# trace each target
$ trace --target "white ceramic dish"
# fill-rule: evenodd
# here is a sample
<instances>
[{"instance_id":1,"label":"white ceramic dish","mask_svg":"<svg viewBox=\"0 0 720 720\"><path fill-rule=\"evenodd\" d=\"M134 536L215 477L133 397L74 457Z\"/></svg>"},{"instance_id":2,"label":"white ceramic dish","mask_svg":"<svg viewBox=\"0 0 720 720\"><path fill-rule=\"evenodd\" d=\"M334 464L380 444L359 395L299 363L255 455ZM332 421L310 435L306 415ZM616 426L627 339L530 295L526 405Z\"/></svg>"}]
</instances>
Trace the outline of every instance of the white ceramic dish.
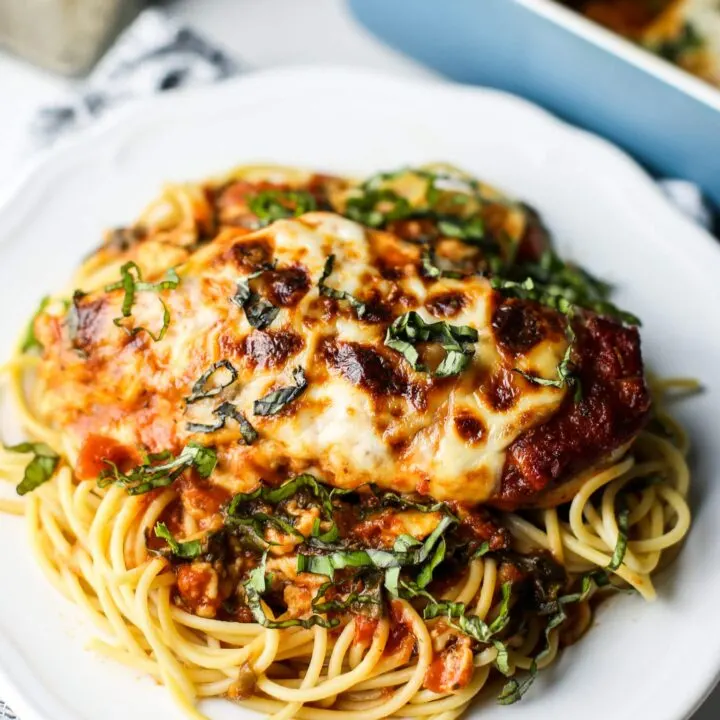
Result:
<instances>
[{"instance_id":1,"label":"white ceramic dish","mask_svg":"<svg viewBox=\"0 0 720 720\"><path fill-rule=\"evenodd\" d=\"M716 610L720 593L720 488L720 445L716 442L717 399L720 388L720 337L714 315L720 304L720 251L713 240L670 208L645 174L621 152L592 136L572 129L525 102L500 93L437 83L398 81L359 71L320 68L265 72L222 85L136 107L61 148L24 175L0 209L0 288L3 312L0 357L7 355L14 339L46 289L62 287L81 257L99 242L101 228L131 220L166 180L199 178L247 161L273 161L358 173L440 159L456 163L539 207L556 236L558 249L618 284L618 301L643 317L644 355L657 372L700 377L708 392L677 409L693 436L695 525L680 559L659 582L659 600L651 605L628 595L602 606L596 627L539 678L531 693L518 705L506 709L489 700L471 714L488 720L553 718L682 720L695 708L714 683L720 666L720 623ZM25 720L149 720L181 718L165 691L149 680L82 649L94 630L80 612L57 595L31 559L21 519L0 517L0 693ZM219 701L205 706L212 718L244 718L250 713Z\"/></svg>"}]
</instances>

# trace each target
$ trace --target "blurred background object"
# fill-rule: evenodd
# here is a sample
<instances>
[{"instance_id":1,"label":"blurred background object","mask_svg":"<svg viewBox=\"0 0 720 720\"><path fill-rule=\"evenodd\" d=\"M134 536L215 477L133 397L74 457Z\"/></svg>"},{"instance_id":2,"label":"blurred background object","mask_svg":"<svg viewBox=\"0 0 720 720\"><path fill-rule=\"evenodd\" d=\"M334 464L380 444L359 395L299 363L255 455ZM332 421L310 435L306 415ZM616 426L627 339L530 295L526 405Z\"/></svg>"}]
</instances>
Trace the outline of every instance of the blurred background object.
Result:
<instances>
[{"instance_id":1,"label":"blurred background object","mask_svg":"<svg viewBox=\"0 0 720 720\"><path fill-rule=\"evenodd\" d=\"M131 21L140 10L143 0L0 0L0 44L33 63L55 72L67 75L75 75L87 72L124 27Z\"/></svg>"},{"instance_id":2,"label":"blurred background object","mask_svg":"<svg viewBox=\"0 0 720 720\"><path fill-rule=\"evenodd\" d=\"M560 0L590 19L603 25L712 84L720 86L720 2L716 0Z\"/></svg>"},{"instance_id":3,"label":"blurred background object","mask_svg":"<svg viewBox=\"0 0 720 720\"><path fill-rule=\"evenodd\" d=\"M201 35L173 20L165 13L153 8L146 8L127 29L125 29L83 82L65 97L50 105L41 108L30 127L33 140L41 147L50 144L63 134L79 129L121 104L159 93L222 80L238 72L240 67L225 51L205 40Z\"/></svg>"},{"instance_id":4,"label":"blurred background object","mask_svg":"<svg viewBox=\"0 0 720 720\"><path fill-rule=\"evenodd\" d=\"M665 62L554 0L392 0L348 0L354 13L369 29L392 46L456 80L498 88L526 97L570 122L600 134L629 152L655 175L693 180L720 207L720 90ZM647 0L624 0L641 4Z\"/></svg>"}]
</instances>

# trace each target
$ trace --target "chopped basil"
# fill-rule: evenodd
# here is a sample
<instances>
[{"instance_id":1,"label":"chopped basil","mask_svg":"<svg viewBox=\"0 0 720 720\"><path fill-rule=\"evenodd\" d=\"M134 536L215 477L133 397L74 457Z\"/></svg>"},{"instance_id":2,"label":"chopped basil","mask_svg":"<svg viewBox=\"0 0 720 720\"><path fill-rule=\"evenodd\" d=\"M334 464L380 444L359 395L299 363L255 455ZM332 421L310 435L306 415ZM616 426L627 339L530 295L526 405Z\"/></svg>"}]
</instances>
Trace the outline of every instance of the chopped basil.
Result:
<instances>
[{"instance_id":1,"label":"chopped basil","mask_svg":"<svg viewBox=\"0 0 720 720\"><path fill-rule=\"evenodd\" d=\"M325 280L332 274L335 260L335 255L332 254L327 257L322 274L318 283L319 292L321 296L329 297L338 300L346 300L355 311L358 318L361 319L364 315L366 311L366 305L351 294L347 292L330 287L325 284Z\"/></svg>"},{"instance_id":2,"label":"chopped basil","mask_svg":"<svg viewBox=\"0 0 720 720\"><path fill-rule=\"evenodd\" d=\"M519 681L515 678L512 678L506 683L497 699L499 704L504 705L509 705L519 701L529 689L533 682L537 673L537 662L533 660L528 674L523 680Z\"/></svg>"},{"instance_id":3,"label":"chopped basil","mask_svg":"<svg viewBox=\"0 0 720 720\"><path fill-rule=\"evenodd\" d=\"M572 328L569 317L566 331L569 342L562 359L556 369L557 379L549 379L530 374L516 368L513 371L520 375L530 382L537 385L555 387L561 389L564 387L575 387L574 400L576 403L581 401L582 397L582 386L579 378L576 374L571 359L576 340L576 336Z\"/></svg>"},{"instance_id":4,"label":"chopped basil","mask_svg":"<svg viewBox=\"0 0 720 720\"><path fill-rule=\"evenodd\" d=\"M301 190L264 190L249 199L248 206L251 212L257 216L261 227L283 218L296 217L315 210L317 206L315 198L311 193Z\"/></svg>"},{"instance_id":5,"label":"chopped basil","mask_svg":"<svg viewBox=\"0 0 720 720\"><path fill-rule=\"evenodd\" d=\"M164 523L158 522L154 529L156 537L166 540L172 554L178 558L187 559L196 559L202 552L202 544L201 540L195 540L182 542L177 541Z\"/></svg>"},{"instance_id":6,"label":"chopped basil","mask_svg":"<svg viewBox=\"0 0 720 720\"><path fill-rule=\"evenodd\" d=\"M72 297L72 300L68 307L66 323L69 339L75 348L80 322L79 313L79 301L87 295L82 290L75 290Z\"/></svg>"},{"instance_id":7,"label":"chopped basil","mask_svg":"<svg viewBox=\"0 0 720 720\"><path fill-rule=\"evenodd\" d=\"M421 598L429 601L422 613L425 620L443 616L447 618L447 624L466 635L483 644L491 644L497 649L497 655L495 663L499 671L506 675L510 672L508 651L506 645L500 640L492 636L505 629L509 621L509 605L512 587L509 582L503 584L500 608L496 619L489 625L476 615L467 615L467 605L459 602L439 601L415 582L400 581L400 596L406 599Z\"/></svg>"},{"instance_id":8,"label":"chopped basil","mask_svg":"<svg viewBox=\"0 0 720 720\"><path fill-rule=\"evenodd\" d=\"M22 479L16 488L17 494L21 496L33 491L41 485L50 480L59 462L59 455L46 444L41 442L24 442L16 445L4 447L8 451L18 453L32 453L33 457L25 468Z\"/></svg>"},{"instance_id":9,"label":"chopped basil","mask_svg":"<svg viewBox=\"0 0 720 720\"><path fill-rule=\"evenodd\" d=\"M493 632L490 626L478 616L466 614L467 606L463 603L449 602L434 602L427 605L423 612L424 619L431 619L442 616L448 618L448 624L481 643L486 643L490 642Z\"/></svg>"},{"instance_id":10,"label":"chopped basil","mask_svg":"<svg viewBox=\"0 0 720 720\"><path fill-rule=\"evenodd\" d=\"M250 288L249 282L258 277L270 268L263 268L238 281L235 294L229 299L237 306L243 309L249 324L254 328L263 329L269 326L275 319L281 310L274 306L267 300L261 297Z\"/></svg>"},{"instance_id":11,"label":"chopped basil","mask_svg":"<svg viewBox=\"0 0 720 720\"><path fill-rule=\"evenodd\" d=\"M300 532L296 530L293 524L287 520L277 516L255 511L250 515L243 517L239 517L228 514L226 517L226 525L236 528L240 527L244 527L252 531L254 535L256 543L262 546L266 545L270 546L284 544L270 541L265 538L265 528L269 525L276 527L281 532L301 540L305 540L305 538Z\"/></svg>"},{"instance_id":12,"label":"chopped basil","mask_svg":"<svg viewBox=\"0 0 720 720\"><path fill-rule=\"evenodd\" d=\"M35 349L42 350L43 346L36 337L34 326L37 319L43 312L51 300L50 296L44 296L41 300L39 305L28 324L21 346L21 352L26 353Z\"/></svg>"},{"instance_id":13,"label":"chopped basil","mask_svg":"<svg viewBox=\"0 0 720 720\"><path fill-rule=\"evenodd\" d=\"M404 509L413 509L424 513L441 512L454 516L449 506L446 502L426 503L418 502L414 501L392 492L386 492L379 497L381 505L386 506L395 506Z\"/></svg>"},{"instance_id":14,"label":"chopped basil","mask_svg":"<svg viewBox=\"0 0 720 720\"><path fill-rule=\"evenodd\" d=\"M340 619L327 620L319 615L313 615L304 619L296 618L279 621L273 620L267 617L262 604L262 595L268 591L266 576L266 562L267 556L265 552L259 565L251 571L243 587L245 591L247 604L256 622L264 627L274 629L280 629L299 626L308 629L316 625L326 628L331 628L336 626L340 623Z\"/></svg>"},{"instance_id":15,"label":"chopped basil","mask_svg":"<svg viewBox=\"0 0 720 720\"><path fill-rule=\"evenodd\" d=\"M534 300L566 314L571 311L572 303L566 296L566 289L558 286L553 286L553 290L540 288L530 276L521 282L495 277L491 277L490 282L492 288L503 292L503 294L522 299Z\"/></svg>"},{"instance_id":16,"label":"chopped basil","mask_svg":"<svg viewBox=\"0 0 720 720\"><path fill-rule=\"evenodd\" d=\"M278 414L281 411L303 393L308 384L303 369L298 367L293 370L293 376L294 386L280 388L270 393L255 401L253 411L256 416L266 416Z\"/></svg>"},{"instance_id":17,"label":"chopped basil","mask_svg":"<svg viewBox=\"0 0 720 720\"><path fill-rule=\"evenodd\" d=\"M423 252L421 259L421 272L422 276L431 279L441 278L442 272L434 263L434 257L430 248L426 248Z\"/></svg>"},{"instance_id":18,"label":"chopped basil","mask_svg":"<svg viewBox=\"0 0 720 720\"><path fill-rule=\"evenodd\" d=\"M405 218L411 215L413 209L407 199L388 189L367 189L361 194L348 198L344 213L350 219L368 226L376 228L381 227L391 221Z\"/></svg>"},{"instance_id":19,"label":"chopped basil","mask_svg":"<svg viewBox=\"0 0 720 720\"><path fill-rule=\"evenodd\" d=\"M185 398L186 403L190 404L204 398L214 397L222 392L222 390L229 386L237 380L237 372L233 365L227 360L223 359L215 363L199 377L197 381L192 386L190 395ZM209 388L206 387L208 382L221 369L227 371L228 376L224 382L221 378L220 383Z\"/></svg>"},{"instance_id":20,"label":"chopped basil","mask_svg":"<svg viewBox=\"0 0 720 720\"><path fill-rule=\"evenodd\" d=\"M536 660L541 661L550 651L550 633L567 620L566 605L585 601L590 595L594 588L605 586L609 584L607 573L603 570L597 570L583 575L579 592L562 596L553 601L543 608L541 614L551 615L545 628L545 648L537 655Z\"/></svg>"},{"instance_id":21,"label":"chopped basil","mask_svg":"<svg viewBox=\"0 0 720 720\"><path fill-rule=\"evenodd\" d=\"M143 494L157 488L171 485L187 468L194 467L201 477L206 478L210 476L217 462L217 455L214 450L194 442L190 442L178 456L173 458L169 452L148 456L145 462L126 473L122 473L116 465L108 460L104 461L109 467L101 472L97 482L100 487L105 487L111 483L124 487L129 495ZM155 461L168 459L167 463L151 464Z\"/></svg>"},{"instance_id":22,"label":"chopped basil","mask_svg":"<svg viewBox=\"0 0 720 720\"><path fill-rule=\"evenodd\" d=\"M622 496L617 499L620 506L617 514L618 536L615 548L610 562L607 567L608 570L614 571L618 569L623 562L627 550L629 525L629 510Z\"/></svg>"},{"instance_id":23,"label":"chopped basil","mask_svg":"<svg viewBox=\"0 0 720 720\"><path fill-rule=\"evenodd\" d=\"M249 504L258 500L271 505L276 505L296 495L303 490L307 490L319 500L325 519L331 523L330 529L324 533L320 533L320 521L317 517L310 535L322 543L334 542L338 536L338 529L333 518L333 497L351 492L347 490L336 489L329 490L313 476L309 474L302 474L287 481L277 488L261 486L251 493L241 493L234 496L227 508L226 515L231 524L242 524L254 526L252 522L245 522L254 518L259 515ZM304 537L295 531L294 527L281 527L284 531L293 534L297 537ZM262 538L262 532L255 532Z\"/></svg>"},{"instance_id":24,"label":"chopped basil","mask_svg":"<svg viewBox=\"0 0 720 720\"><path fill-rule=\"evenodd\" d=\"M441 538L433 553L418 575L416 581L419 588L424 588L432 581L434 569L445 559L447 549L445 539Z\"/></svg>"},{"instance_id":25,"label":"chopped basil","mask_svg":"<svg viewBox=\"0 0 720 720\"><path fill-rule=\"evenodd\" d=\"M509 663L509 654L507 646L501 641L497 639L493 639L492 644L496 648L497 654L494 662L496 667L503 675L508 676L510 675L511 671Z\"/></svg>"},{"instance_id":26,"label":"chopped basil","mask_svg":"<svg viewBox=\"0 0 720 720\"><path fill-rule=\"evenodd\" d=\"M470 244L486 243L483 219L477 214L466 217L445 212L438 208L440 201L447 198L452 205L459 207L463 206L473 197L480 201L476 183L447 174L437 173L422 169L405 168L398 171L379 173L366 180L347 201L344 214L351 219L372 227L382 227L395 220L415 218L422 219L426 218L434 222L440 235L456 238ZM406 174L412 174L427 181L424 207L413 207L406 197L399 194L390 188L382 187L385 182L401 177ZM449 191L438 186L438 181L456 184L461 181L469 194Z\"/></svg>"},{"instance_id":27,"label":"chopped basil","mask_svg":"<svg viewBox=\"0 0 720 720\"><path fill-rule=\"evenodd\" d=\"M434 251L429 246L423 250L421 258L421 276L431 279L436 279L441 277L455 279L461 279L466 276L460 272L449 270L444 270L437 266Z\"/></svg>"},{"instance_id":28,"label":"chopped basil","mask_svg":"<svg viewBox=\"0 0 720 720\"><path fill-rule=\"evenodd\" d=\"M509 621L509 605L512 593L512 584L509 582L504 582L501 588L502 597L499 611L497 617L490 623L490 629L493 634L500 632L506 627Z\"/></svg>"},{"instance_id":29,"label":"chopped basil","mask_svg":"<svg viewBox=\"0 0 720 720\"><path fill-rule=\"evenodd\" d=\"M321 501L327 514L332 514L332 497L337 490L330 491L313 476L309 474L303 474L291 479L276 488L261 486L252 492L236 494L228 507L228 512L236 515L241 505L258 499L274 505L292 497L303 489L307 489Z\"/></svg>"},{"instance_id":30,"label":"chopped basil","mask_svg":"<svg viewBox=\"0 0 720 720\"><path fill-rule=\"evenodd\" d=\"M211 433L221 429L225 426L228 419L233 419L238 423L241 435L246 445L251 445L259 437L258 433L242 412L237 409L235 405L229 402L224 402L213 411L213 414L217 416L218 420L212 424L208 424L192 422L186 424L186 428L189 432L198 433Z\"/></svg>"},{"instance_id":31,"label":"chopped basil","mask_svg":"<svg viewBox=\"0 0 720 720\"><path fill-rule=\"evenodd\" d=\"M446 617L449 625L482 644L491 644L497 649L496 666L505 675L509 674L509 659L507 647L503 642L494 637L505 629L509 621L510 600L512 591L512 584L507 582L502 585L502 597L497 617L489 624L482 620L479 616L467 614L467 607L464 603L444 601L440 602L424 591L418 592L417 585L413 586L404 585L403 589L409 591L410 596L422 595L430 600L423 612L424 620L442 616Z\"/></svg>"},{"instance_id":32,"label":"chopped basil","mask_svg":"<svg viewBox=\"0 0 720 720\"><path fill-rule=\"evenodd\" d=\"M135 300L136 292L145 291L159 292L163 290L176 288L181 280L173 268L167 270L164 279L156 283L147 282L142 280L142 274L138 265L134 261L129 261L120 268L121 280L104 287L106 292L122 289L124 293L120 316L113 319L113 323L126 331L129 335L133 336L143 331L147 332L154 341L160 341L165 335L170 323L170 315L168 307L163 300L159 298L163 311L163 323L161 329L155 334L147 328L141 326L129 328L124 324L124 320L132 315L132 310Z\"/></svg>"},{"instance_id":33,"label":"chopped basil","mask_svg":"<svg viewBox=\"0 0 720 720\"><path fill-rule=\"evenodd\" d=\"M483 541L476 551L472 554L471 559L482 557L487 554L490 550L490 546L488 541Z\"/></svg>"},{"instance_id":34,"label":"chopped basil","mask_svg":"<svg viewBox=\"0 0 720 720\"><path fill-rule=\"evenodd\" d=\"M401 535L397 540L392 551L372 549L347 551L341 550L325 555L314 555L310 556L299 554L297 558L297 572L307 572L324 575L332 579L336 570L351 567L374 567L380 569L396 568L421 565L428 559L447 528L457 522L455 518L446 515L422 544L410 536ZM391 585L388 589L396 594L396 585L397 573L390 583L386 580L386 586Z\"/></svg>"},{"instance_id":35,"label":"chopped basil","mask_svg":"<svg viewBox=\"0 0 720 720\"><path fill-rule=\"evenodd\" d=\"M419 362L419 354L414 345L423 342L439 342L447 354L435 370L434 375L438 377L445 377L459 374L466 367L474 353L473 343L478 341L478 332L469 326L454 326L444 321L427 324L417 312L411 311L399 317L388 328L385 339L385 345L400 353L415 370L421 372L428 372L428 368Z\"/></svg>"},{"instance_id":36,"label":"chopped basil","mask_svg":"<svg viewBox=\"0 0 720 720\"><path fill-rule=\"evenodd\" d=\"M321 601L326 591L333 586L333 582L327 582L320 586L312 602L312 608L315 612L324 613L331 611L339 612L351 610L358 610L357 605L361 606L374 605L380 607L382 606L382 595L380 583L376 583L368 592L359 592L355 591L350 593L341 600Z\"/></svg>"},{"instance_id":37,"label":"chopped basil","mask_svg":"<svg viewBox=\"0 0 720 720\"><path fill-rule=\"evenodd\" d=\"M186 430L191 433L210 433L215 432L221 429L225 426L226 418L224 417L220 417L213 424L194 422L190 422L186 423ZM217 410L213 412L216 414Z\"/></svg>"},{"instance_id":38,"label":"chopped basil","mask_svg":"<svg viewBox=\"0 0 720 720\"><path fill-rule=\"evenodd\" d=\"M602 315L612 317L628 325L640 325L639 319L632 314L618 308L607 299L611 289L609 285L595 278L581 268L562 261L551 251L546 251L538 263L524 263L517 269L526 274L525 279L519 282L514 279L495 277L491 278L491 286L507 295L536 301L567 314L575 307L581 307Z\"/></svg>"},{"instance_id":39,"label":"chopped basil","mask_svg":"<svg viewBox=\"0 0 720 720\"><path fill-rule=\"evenodd\" d=\"M321 522L319 518L314 519L310 536L322 543L332 543L338 540L339 534L339 529L336 523L332 521L330 529L323 533L321 526Z\"/></svg>"},{"instance_id":40,"label":"chopped basil","mask_svg":"<svg viewBox=\"0 0 720 720\"><path fill-rule=\"evenodd\" d=\"M438 229L443 236L457 238L469 243L483 240L485 237L484 223L480 217L476 216L468 219L457 217L447 217L438 221Z\"/></svg>"}]
</instances>

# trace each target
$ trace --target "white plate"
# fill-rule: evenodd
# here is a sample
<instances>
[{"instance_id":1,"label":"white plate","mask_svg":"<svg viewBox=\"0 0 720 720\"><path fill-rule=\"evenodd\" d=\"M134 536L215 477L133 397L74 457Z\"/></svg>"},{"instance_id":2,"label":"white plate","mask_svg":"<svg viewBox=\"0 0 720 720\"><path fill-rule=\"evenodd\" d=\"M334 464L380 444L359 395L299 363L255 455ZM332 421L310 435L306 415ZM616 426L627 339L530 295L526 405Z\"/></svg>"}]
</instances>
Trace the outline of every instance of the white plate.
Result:
<instances>
[{"instance_id":1,"label":"white plate","mask_svg":"<svg viewBox=\"0 0 720 720\"><path fill-rule=\"evenodd\" d=\"M1 358L7 354L17 333L47 289L62 287L81 257L98 243L103 227L132 220L167 179L199 179L240 162L271 161L356 173L436 160L453 162L539 207L554 233L560 251L618 284L618 302L643 317L644 357L657 372L698 376L709 391L677 408L693 437L695 524L680 559L659 583L659 601L650 605L633 596L622 596L602 607L596 626L549 671L542 673L530 694L519 705L503 709L490 700L472 713L487 720L579 717L588 720L681 720L696 706L714 683L720 664L720 521L716 398L720 382L720 335L718 328L720 253L713 239L678 215L634 162L605 142L569 127L523 101L497 92L436 83L399 81L360 71L318 68L267 72L134 108L53 153L23 178L0 211ZM180 718L166 692L151 681L82 649L94 630L77 609L59 597L32 560L20 519L0 518L0 692L25 720L151 720ZM207 705L214 718L243 718L250 714L226 702Z\"/></svg>"}]
</instances>

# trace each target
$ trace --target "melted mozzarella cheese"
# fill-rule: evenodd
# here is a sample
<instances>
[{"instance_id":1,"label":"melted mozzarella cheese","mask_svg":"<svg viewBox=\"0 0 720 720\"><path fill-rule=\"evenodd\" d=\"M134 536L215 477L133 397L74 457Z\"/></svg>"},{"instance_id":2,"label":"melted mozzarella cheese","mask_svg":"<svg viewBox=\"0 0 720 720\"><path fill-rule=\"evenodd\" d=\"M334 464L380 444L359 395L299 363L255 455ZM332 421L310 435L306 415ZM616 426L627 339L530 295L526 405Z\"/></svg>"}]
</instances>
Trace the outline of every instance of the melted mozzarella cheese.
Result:
<instances>
[{"instance_id":1,"label":"melted mozzarella cheese","mask_svg":"<svg viewBox=\"0 0 720 720\"><path fill-rule=\"evenodd\" d=\"M216 446L220 463L212 480L239 492L278 475L310 471L329 484L352 488L368 482L401 492L422 491L438 498L479 504L497 494L508 445L522 433L551 415L562 401L566 390L531 384L512 371L515 367L550 379L568 346L563 334L542 340L526 353L511 357L499 347L490 319L497 296L485 278L425 280L419 273L420 250L415 246L333 214L319 212L277 223L253 233L225 230L177 269L182 280L176 289L138 293L128 327L143 325L156 331L162 325L162 298L171 316L165 338L154 343L144 331L132 337L111 322L119 315L124 292L95 290L80 302L85 324L82 351L56 318L40 317L37 330L46 348L40 370L42 411L56 425L70 428L79 446L88 433L107 434L129 445L176 452L189 440ZM393 318L414 309L427 321L475 327L479 336L470 365L458 376L441 380L413 370L401 355L383 345L387 327ZM280 274L289 269L307 275L307 287L294 302L284 305L270 326L262 331L251 327L244 311L230 301L238 282L253 272L237 260L245 250L266 245ZM260 433L257 441L246 447L233 421L214 434L191 433L186 423L213 420L213 410L223 401L234 403ZM318 283L328 255L336 255L328 286L380 302L388 320L361 321L347 302L320 297ZM198 378L219 360L228 360L238 372L236 381L212 397L187 405L184 399ZM303 367L309 387L292 403L275 416L254 415L254 402L270 392L293 384L292 370ZM445 293L461 298L462 306L452 318L433 315L431 299ZM512 402L499 402L491 387L502 372L512 392Z\"/></svg>"}]
</instances>

